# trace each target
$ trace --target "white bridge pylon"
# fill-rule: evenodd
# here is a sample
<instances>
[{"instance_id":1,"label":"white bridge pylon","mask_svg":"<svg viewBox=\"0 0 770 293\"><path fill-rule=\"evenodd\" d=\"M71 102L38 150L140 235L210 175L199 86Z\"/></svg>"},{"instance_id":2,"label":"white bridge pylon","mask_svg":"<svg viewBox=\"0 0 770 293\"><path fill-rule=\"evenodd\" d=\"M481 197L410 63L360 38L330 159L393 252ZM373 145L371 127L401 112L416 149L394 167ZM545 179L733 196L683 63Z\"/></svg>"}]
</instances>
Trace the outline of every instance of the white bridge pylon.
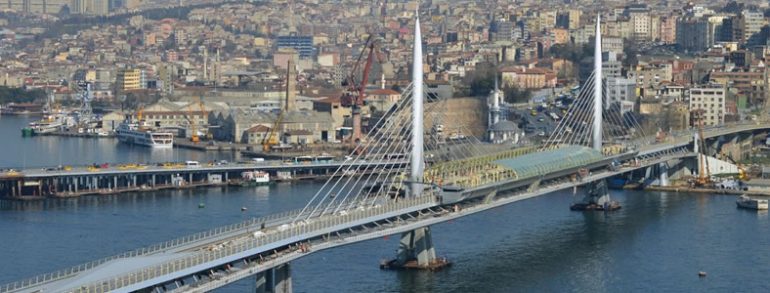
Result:
<instances>
[{"instance_id":1,"label":"white bridge pylon","mask_svg":"<svg viewBox=\"0 0 770 293\"><path fill-rule=\"evenodd\" d=\"M605 142L625 144L632 139L644 136L643 130L634 111L629 106L627 101L610 101L605 83L603 79L602 64L601 27L600 16L597 16L595 31L594 66L593 70L583 85L579 87L579 91L576 98L572 101L565 113L542 146L541 150L546 150L556 148L562 145L582 145L601 152Z\"/></svg>"}]
</instances>

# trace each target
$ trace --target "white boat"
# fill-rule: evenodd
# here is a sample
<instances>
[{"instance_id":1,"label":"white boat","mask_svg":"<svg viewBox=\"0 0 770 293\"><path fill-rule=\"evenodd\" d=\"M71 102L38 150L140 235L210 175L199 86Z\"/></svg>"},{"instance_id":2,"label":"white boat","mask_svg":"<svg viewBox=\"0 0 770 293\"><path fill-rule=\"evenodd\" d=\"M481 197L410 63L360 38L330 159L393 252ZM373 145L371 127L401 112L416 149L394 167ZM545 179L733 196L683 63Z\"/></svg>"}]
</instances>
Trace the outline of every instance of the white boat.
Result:
<instances>
[{"instance_id":1,"label":"white boat","mask_svg":"<svg viewBox=\"0 0 770 293\"><path fill-rule=\"evenodd\" d=\"M125 121L118 126L115 131L116 135L121 142L146 146L154 148L173 148L173 133L154 131L137 123Z\"/></svg>"},{"instance_id":2,"label":"white boat","mask_svg":"<svg viewBox=\"0 0 770 293\"><path fill-rule=\"evenodd\" d=\"M62 122L56 121L40 121L36 122L32 122L28 125L34 132L34 134L42 134L51 133L56 131L60 129L64 125Z\"/></svg>"},{"instance_id":3,"label":"white boat","mask_svg":"<svg viewBox=\"0 0 770 293\"><path fill-rule=\"evenodd\" d=\"M736 200L737 207L741 208L759 210L768 210L768 200L764 199L752 199L745 195L741 195L737 201Z\"/></svg>"},{"instance_id":4,"label":"white boat","mask_svg":"<svg viewBox=\"0 0 770 293\"><path fill-rule=\"evenodd\" d=\"M241 186L255 186L270 185L270 178L268 172L258 171L248 171L246 172L242 172L241 176L242 180L240 183Z\"/></svg>"}]
</instances>

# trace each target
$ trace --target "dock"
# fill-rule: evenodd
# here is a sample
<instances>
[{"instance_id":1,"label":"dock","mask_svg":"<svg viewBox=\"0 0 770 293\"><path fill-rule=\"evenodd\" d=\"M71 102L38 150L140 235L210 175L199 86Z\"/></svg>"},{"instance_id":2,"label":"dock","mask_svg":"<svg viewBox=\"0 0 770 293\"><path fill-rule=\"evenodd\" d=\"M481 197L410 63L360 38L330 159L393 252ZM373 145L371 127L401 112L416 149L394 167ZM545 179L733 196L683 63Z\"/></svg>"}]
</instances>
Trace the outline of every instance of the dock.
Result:
<instances>
[{"instance_id":1,"label":"dock","mask_svg":"<svg viewBox=\"0 0 770 293\"><path fill-rule=\"evenodd\" d=\"M655 191L675 192L690 193L698 193L717 194L738 195L747 194L745 195L764 196L770 196L770 190L766 190L754 189L749 188L748 190L732 189L703 188L683 186L669 186L665 187L661 186L648 186L644 190Z\"/></svg>"}]
</instances>

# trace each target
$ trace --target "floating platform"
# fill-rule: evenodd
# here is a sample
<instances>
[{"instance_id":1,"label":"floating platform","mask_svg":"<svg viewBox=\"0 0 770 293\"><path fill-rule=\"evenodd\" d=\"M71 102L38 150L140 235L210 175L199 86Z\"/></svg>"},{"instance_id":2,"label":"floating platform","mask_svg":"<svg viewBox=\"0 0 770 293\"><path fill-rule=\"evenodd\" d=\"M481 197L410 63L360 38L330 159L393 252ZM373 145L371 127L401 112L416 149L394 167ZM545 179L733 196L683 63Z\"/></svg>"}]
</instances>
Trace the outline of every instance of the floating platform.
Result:
<instances>
[{"instance_id":1,"label":"floating platform","mask_svg":"<svg viewBox=\"0 0 770 293\"><path fill-rule=\"evenodd\" d=\"M426 266L422 266L418 265L416 260L410 260L403 264L398 264L396 260L384 261L380 263L380 269L385 270L418 270L439 271L450 266L451 266L451 262L444 258L438 258Z\"/></svg>"},{"instance_id":2,"label":"floating platform","mask_svg":"<svg viewBox=\"0 0 770 293\"><path fill-rule=\"evenodd\" d=\"M612 201L605 207L604 205L580 203L576 203L570 206L570 210L575 211L613 211L621 209L623 207L616 201Z\"/></svg>"}]
</instances>

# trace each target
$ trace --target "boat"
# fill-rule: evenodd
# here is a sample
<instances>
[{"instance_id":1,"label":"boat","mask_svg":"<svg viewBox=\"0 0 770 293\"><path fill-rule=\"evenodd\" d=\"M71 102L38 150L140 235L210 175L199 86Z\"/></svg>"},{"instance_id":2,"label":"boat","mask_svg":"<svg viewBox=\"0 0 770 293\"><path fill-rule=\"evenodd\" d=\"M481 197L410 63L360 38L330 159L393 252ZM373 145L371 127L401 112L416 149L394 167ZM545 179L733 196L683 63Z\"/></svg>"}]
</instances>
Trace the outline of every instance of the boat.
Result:
<instances>
[{"instance_id":1,"label":"boat","mask_svg":"<svg viewBox=\"0 0 770 293\"><path fill-rule=\"evenodd\" d=\"M752 199L745 194L740 196L736 202L737 207L740 208L758 210L768 210L768 199Z\"/></svg>"},{"instance_id":2,"label":"boat","mask_svg":"<svg viewBox=\"0 0 770 293\"><path fill-rule=\"evenodd\" d=\"M115 131L116 135L120 141L125 143L146 146L154 148L173 148L173 133L167 132L155 131L146 126L141 123L132 122L128 120L119 124Z\"/></svg>"},{"instance_id":3,"label":"boat","mask_svg":"<svg viewBox=\"0 0 770 293\"><path fill-rule=\"evenodd\" d=\"M241 180L234 183L234 185L242 186L244 187L269 185L271 183L269 174L267 172L259 171L247 171L241 173Z\"/></svg>"}]
</instances>

